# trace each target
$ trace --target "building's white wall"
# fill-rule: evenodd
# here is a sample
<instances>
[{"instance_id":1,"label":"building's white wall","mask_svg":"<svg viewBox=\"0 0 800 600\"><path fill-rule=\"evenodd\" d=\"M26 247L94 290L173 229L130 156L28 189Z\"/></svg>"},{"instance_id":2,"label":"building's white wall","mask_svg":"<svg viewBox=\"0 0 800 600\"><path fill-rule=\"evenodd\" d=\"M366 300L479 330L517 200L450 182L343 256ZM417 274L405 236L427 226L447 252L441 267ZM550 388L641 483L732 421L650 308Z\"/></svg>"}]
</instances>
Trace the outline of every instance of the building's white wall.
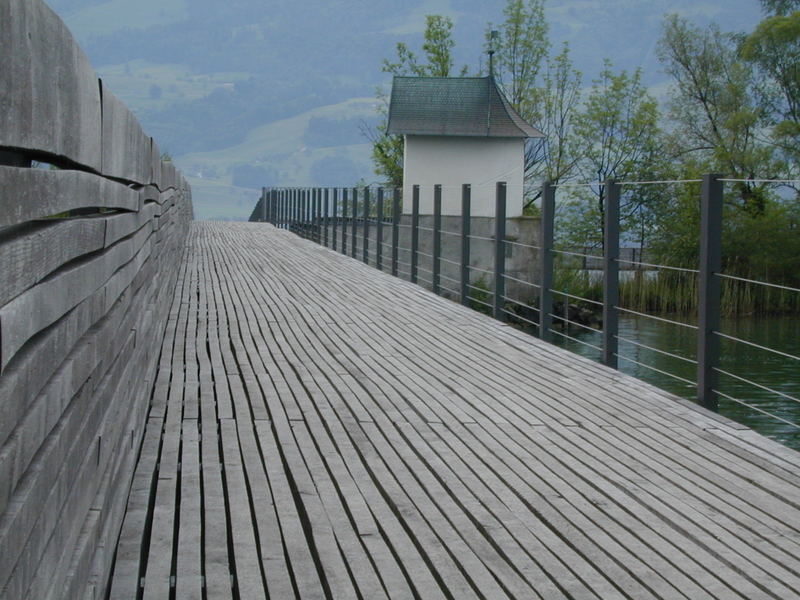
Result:
<instances>
[{"instance_id":1,"label":"building's white wall","mask_svg":"<svg viewBox=\"0 0 800 600\"><path fill-rule=\"evenodd\" d=\"M496 181L507 181L507 217L516 217L522 215L524 163L524 140L516 138L497 138L422 136L406 135L405 139L403 212L409 214L412 209L412 185L420 185L420 214L433 214L433 186L440 183L443 187L442 198L442 214L447 215L459 215L461 211L461 186L465 183L471 184L471 212L473 216L494 216Z\"/></svg>"}]
</instances>

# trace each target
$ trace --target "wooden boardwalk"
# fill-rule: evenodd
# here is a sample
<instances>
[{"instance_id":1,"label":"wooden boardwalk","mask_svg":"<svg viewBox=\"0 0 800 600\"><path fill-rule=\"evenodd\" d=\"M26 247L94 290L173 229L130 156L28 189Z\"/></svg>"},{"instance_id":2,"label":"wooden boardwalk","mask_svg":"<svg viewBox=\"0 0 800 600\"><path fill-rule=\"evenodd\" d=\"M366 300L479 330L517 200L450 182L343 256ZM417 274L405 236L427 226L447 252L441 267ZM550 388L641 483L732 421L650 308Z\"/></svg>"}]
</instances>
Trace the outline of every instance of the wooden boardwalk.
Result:
<instances>
[{"instance_id":1,"label":"wooden boardwalk","mask_svg":"<svg viewBox=\"0 0 800 600\"><path fill-rule=\"evenodd\" d=\"M800 597L800 455L634 379L548 345L500 323L270 225L194 223L164 342L147 428L127 508L111 585L111 599L226 598L446 599L623 598L747 599Z\"/></svg>"}]
</instances>

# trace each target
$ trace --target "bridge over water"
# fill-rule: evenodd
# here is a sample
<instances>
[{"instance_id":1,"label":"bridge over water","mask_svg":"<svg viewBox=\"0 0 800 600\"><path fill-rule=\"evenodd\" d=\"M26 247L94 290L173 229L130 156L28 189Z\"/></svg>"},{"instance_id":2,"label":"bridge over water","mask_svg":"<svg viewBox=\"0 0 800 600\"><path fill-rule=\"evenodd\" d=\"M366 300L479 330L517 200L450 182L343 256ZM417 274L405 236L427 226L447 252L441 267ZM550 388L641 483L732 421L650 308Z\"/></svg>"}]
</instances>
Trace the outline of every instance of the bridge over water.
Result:
<instances>
[{"instance_id":1,"label":"bridge over water","mask_svg":"<svg viewBox=\"0 0 800 600\"><path fill-rule=\"evenodd\" d=\"M128 110L97 78L61 21L40 0L0 0L0 48L12 48L0 73L0 599L66 598L545 598L800 598L800 455L737 424L599 364L574 356L497 321L269 224L191 223L191 189Z\"/></svg>"}]
</instances>

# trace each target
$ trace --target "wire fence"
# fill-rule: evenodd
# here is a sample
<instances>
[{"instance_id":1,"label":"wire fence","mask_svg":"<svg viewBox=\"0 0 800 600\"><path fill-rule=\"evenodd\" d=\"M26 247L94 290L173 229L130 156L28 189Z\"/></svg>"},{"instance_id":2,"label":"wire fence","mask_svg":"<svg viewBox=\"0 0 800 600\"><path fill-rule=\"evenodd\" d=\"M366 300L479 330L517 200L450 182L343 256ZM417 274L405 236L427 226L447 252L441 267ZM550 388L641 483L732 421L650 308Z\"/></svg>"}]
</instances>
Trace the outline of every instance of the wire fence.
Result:
<instances>
[{"instance_id":1,"label":"wire fence","mask_svg":"<svg viewBox=\"0 0 800 600\"><path fill-rule=\"evenodd\" d=\"M417 186L404 214L401 190L375 188L337 189L284 188L264 190L250 220L266 221L427 288L521 328L530 328L539 337L640 377L754 427L800 449L800 344L772 344L757 332L731 332L719 309L722 284L753 286L783 294L800 294L800 286L784 282L772 282L725 272L721 261L724 184L799 185L800 181L739 179L707 175L701 179L545 184L541 191L541 216L536 226L525 231L521 221L506 218L506 187L501 181L495 187L495 217L474 217L470 211L470 186L441 186L434 193L432 213L420 214L421 187ZM697 265L663 264L636 250L620 255L620 190L633 190L637 186L681 186L698 184L701 218L699 237L702 248ZM604 186L606 218L600 248L571 248L555 244L559 237L556 203L557 189ZM660 278L662 272L686 279L692 303L690 312L672 315L630 304L630 291L620 272L630 268L639 279ZM743 347L750 362L779 364L785 375L764 381L743 362ZM448 227L442 227L442 189L451 194ZM592 286L574 284L575 273L585 276L591 269L596 275ZM640 328L671 332L663 340L640 335ZM462 193L461 213L452 214L452 195L458 190ZM513 235L507 235L507 224L514 225Z\"/></svg>"}]
</instances>

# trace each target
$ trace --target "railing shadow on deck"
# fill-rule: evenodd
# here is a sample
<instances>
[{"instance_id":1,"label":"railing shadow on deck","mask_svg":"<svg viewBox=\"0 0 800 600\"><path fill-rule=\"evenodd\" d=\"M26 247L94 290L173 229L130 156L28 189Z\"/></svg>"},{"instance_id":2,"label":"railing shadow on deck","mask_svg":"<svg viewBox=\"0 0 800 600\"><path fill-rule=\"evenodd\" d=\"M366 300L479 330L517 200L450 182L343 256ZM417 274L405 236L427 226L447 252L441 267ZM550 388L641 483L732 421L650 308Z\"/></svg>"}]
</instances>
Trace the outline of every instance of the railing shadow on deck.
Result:
<instances>
[{"instance_id":1,"label":"railing shadow on deck","mask_svg":"<svg viewBox=\"0 0 800 600\"><path fill-rule=\"evenodd\" d=\"M249 221L268 222L398 276L529 331L549 343L564 340L589 350L586 355L615 369L626 362L679 383L686 389L694 389L694 401L715 412L721 406L743 409L777 424L781 441L800 444L800 397L758 382L725 368L722 343L753 349L796 366L800 356L726 333L721 327L721 290L724 283L754 286L800 296L799 288L738 277L722 272L723 185L738 181L710 173L699 180L659 182L619 182L612 180L581 185L605 185L606 198L602 245L599 254L559 247L555 240L557 186L544 183L541 192L541 217L536 234L525 234L517 219L506 219L506 183L495 184L495 217L486 222L471 215L471 185L462 185L460 216L442 216L442 185L423 190L414 184L408 214L402 214L401 190L385 188L264 188ZM697 184L701 211L699 261L695 268L649 263L640 257L620 257L620 194L625 186ZM649 313L623 306L620 300L620 270L626 267L676 273L692 278L698 298L694 314L676 316ZM684 357L668 349L648 346L620 335L619 315L651 320L694 335L696 352ZM598 300L575 295L555 285L559 261L583 268L589 261L602 266L602 298ZM636 360L620 348L620 344L690 366L696 375L691 378ZM765 402L734 396L720 384L720 377L781 400L789 409L780 413ZM603 318L586 322L573 317L572 302L593 307ZM423 192L431 196L432 215L420 215L420 197Z\"/></svg>"}]
</instances>

